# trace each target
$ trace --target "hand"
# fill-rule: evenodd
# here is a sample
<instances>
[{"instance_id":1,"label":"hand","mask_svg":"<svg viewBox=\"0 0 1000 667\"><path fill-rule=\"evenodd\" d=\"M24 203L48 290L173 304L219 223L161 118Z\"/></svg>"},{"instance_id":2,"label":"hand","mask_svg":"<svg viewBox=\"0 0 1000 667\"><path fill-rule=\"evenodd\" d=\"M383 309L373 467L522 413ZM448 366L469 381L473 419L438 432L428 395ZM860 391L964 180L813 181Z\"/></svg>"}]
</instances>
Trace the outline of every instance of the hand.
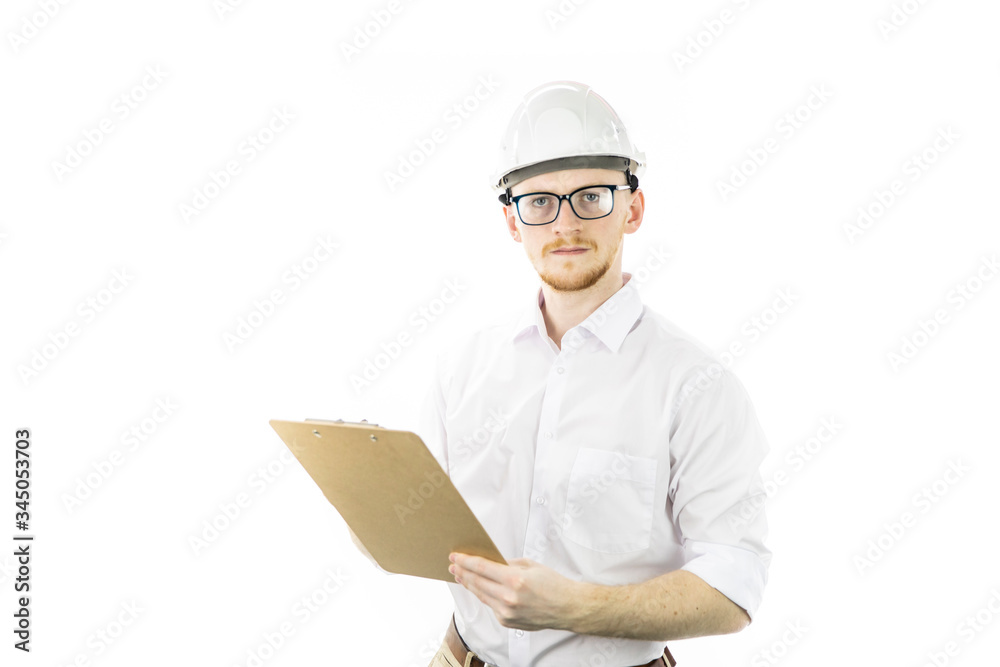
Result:
<instances>
[{"instance_id":1,"label":"hand","mask_svg":"<svg viewBox=\"0 0 1000 667\"><path fill-rule=\"evenodd\" d=\"M565 577L549 567L525 558L512 559L507 566L481 557L454 552L450 555L451 565L449 570L461 584L492 609L501 626L526 630L537 630L546 628L569 629L572 615L578 608L583 584Z\"/></svg>"}]
</instances>

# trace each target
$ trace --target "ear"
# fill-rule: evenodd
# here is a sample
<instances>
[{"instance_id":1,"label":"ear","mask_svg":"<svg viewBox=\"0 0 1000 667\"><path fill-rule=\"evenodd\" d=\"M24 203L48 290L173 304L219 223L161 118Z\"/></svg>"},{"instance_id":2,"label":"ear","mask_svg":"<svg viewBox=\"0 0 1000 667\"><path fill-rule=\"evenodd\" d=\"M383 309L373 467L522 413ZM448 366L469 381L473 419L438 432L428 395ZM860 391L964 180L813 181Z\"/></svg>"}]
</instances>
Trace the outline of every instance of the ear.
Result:
<instances>
[{"instance_id":1,"label":"ear","mask_svg":"<svg viewBox=\"0 0 1000 667\"><path fill-rule=\"evenodd\" d=\"M625 220L624 233L629 234L636 232L640 228L644 213L644 194L640 187L632 194L631 202Z\"/></svg>"},{"instance_id":2,"label":"ear","mask_svg":"<svg viewBox=\"0 0 1000 667\"><path fill-rule=\"evenodd\" d=\"M514 205L503 205L503 211L509 232L514 241L520 243L520 234L517 225L516 211Z\"/></svg>"}]
</instances>

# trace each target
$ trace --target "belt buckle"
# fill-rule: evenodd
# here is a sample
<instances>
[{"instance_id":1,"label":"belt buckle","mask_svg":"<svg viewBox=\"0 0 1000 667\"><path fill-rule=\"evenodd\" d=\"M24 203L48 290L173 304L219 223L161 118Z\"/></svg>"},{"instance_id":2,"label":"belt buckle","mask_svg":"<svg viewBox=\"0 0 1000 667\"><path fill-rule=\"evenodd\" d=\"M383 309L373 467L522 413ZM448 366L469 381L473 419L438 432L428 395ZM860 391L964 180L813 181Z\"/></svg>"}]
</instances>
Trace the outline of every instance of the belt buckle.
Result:
<instances>
[{"instance_id":1,"label":"belt buckle","mask_svg":"<svg viewBox=\"0 0 1000 667\"><path fill-rule=\"evenodd\" d=\"M500 667L492 663L486 662L480 655L473 652L474 651L468 651L475 656L475 659L482 663L486 667Z\"/></svg>"}]
</instances>

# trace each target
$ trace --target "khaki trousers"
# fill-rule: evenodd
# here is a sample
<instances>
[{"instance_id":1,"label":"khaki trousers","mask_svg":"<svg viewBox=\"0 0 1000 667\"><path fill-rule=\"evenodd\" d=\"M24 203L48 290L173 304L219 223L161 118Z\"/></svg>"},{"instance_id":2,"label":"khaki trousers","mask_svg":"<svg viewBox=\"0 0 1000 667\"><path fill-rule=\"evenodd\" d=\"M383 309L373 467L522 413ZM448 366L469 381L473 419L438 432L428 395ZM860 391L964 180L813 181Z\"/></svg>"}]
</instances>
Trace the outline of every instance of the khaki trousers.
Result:
<instances>
[{"instance_id":1,"label":"khaki trousers","mask_svg":"<svg viewBox=\"0 0 1000 667\"><path fill-rule=\"evenodd\" d=\"M446 642L443 642L437 653L432 660L428 667L468 667L458 660L448 646ZM470 662L474 655L471 651L466 660Z\"/></svg>"}]
</instances>

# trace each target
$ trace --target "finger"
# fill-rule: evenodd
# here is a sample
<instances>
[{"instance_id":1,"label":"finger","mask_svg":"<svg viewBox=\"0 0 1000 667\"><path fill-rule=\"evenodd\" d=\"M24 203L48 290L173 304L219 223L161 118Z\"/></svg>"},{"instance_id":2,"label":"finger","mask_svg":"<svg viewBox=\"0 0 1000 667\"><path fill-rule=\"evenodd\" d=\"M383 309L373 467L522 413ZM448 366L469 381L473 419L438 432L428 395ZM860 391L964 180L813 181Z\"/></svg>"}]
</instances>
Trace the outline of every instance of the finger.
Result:
<instances>
[{"instance_id":1,"label":"finger","mask_svg":"<svg viewBox=\"0 0 1000 667\"><path fill-rule=\"evenodd\" d=\"M484 558L476 556L470 556L457 560L455 563L468 572L471 572L481 577L497 582L501 582L507 568L507 566L499 564Z\"/></svg>"},{"instance_id":2,"label":"finger","mask_svg":"<svg viewBox=\"0 0 1000 667\"><path fill-rule=\"evenodd\" d=\"M461 584L473 593L485 604L496 610L502 605L507 604L504 599L506 591L505 587L498 583L468 570L459 569L457 575L461 580Z\"/></svg>"}]
</instances>

